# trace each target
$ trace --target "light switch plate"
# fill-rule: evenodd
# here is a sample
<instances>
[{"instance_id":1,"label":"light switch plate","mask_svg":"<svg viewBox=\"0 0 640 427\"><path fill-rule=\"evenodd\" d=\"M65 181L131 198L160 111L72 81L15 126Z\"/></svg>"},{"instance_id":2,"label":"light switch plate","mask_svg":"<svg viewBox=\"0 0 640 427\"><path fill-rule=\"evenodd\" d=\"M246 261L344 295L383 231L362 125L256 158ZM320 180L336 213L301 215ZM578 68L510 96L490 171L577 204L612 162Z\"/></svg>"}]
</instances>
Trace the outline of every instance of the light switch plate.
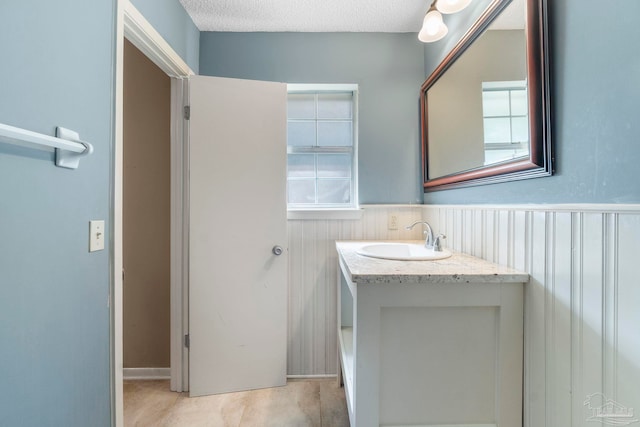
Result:
<instances>
[{"instance_id":1,"label":"light switch plate","mask_svg":"<svg viewBox=\"0 0 640 427\"><path fill-rule=\"evenodd\" d=\"M105 220L90 220L89 243L89 252L104 250L105 232Z\"/></svg>"}]
</instances>

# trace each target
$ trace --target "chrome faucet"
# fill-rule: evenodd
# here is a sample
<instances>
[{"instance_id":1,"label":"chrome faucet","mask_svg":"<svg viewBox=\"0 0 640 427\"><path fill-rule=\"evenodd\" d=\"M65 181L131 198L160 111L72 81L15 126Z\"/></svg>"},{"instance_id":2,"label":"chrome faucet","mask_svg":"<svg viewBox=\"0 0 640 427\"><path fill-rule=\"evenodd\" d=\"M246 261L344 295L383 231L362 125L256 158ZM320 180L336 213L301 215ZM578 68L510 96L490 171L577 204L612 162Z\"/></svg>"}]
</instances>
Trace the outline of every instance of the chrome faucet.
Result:
<instances>
[{"instance_id":1,"label":"chrome faucet","mask_svg":"<svg viewBox=\"0 0 640 427\"><path fill-rule=\"evenodd\" d=\"M406 230L412 230L415 225L419 224L423 224L426 228L424 232L425 237L425 248L430 249L434 249L434 238L432 229L430 225L425 221L417 221L412 224L408 226L405 227Z\"/></svg>"}]
</instances>

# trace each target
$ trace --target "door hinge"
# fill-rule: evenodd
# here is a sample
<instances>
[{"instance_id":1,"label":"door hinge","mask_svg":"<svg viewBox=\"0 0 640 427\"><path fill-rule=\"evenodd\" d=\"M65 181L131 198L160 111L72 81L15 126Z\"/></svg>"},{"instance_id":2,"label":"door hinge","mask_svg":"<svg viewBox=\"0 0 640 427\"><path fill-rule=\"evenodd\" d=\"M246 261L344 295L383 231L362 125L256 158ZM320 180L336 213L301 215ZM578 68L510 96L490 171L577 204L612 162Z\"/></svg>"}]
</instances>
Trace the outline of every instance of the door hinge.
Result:
<instances>
[{"instance_id":1,"label":"door hinge","mask_svg":"<svg viewBox=\"0 0 640 427\"><path fill-rule=\"evenodd\" d=\"M186 348L190 348L190 338L189 334L186 334L184 337L184 345Z\"/></svg>"},{"instance_id":2,"label":"door hinge","mask_svg":"<svg viewBox=\"0 0 640 427\"><path fill-rule=\"evenodd\" d=\"M184 106L184 119L186 120L190 120L190 106Z\"/></svg>"}]
</instances>

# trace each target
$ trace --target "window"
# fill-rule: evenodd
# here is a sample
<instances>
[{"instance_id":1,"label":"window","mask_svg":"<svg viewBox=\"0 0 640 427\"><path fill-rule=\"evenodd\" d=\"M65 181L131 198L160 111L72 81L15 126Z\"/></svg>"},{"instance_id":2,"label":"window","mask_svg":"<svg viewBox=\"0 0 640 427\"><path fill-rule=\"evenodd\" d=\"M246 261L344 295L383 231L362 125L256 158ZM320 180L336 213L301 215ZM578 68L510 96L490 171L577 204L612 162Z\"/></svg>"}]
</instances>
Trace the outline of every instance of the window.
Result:
<instances>
[{"instance_id":1,"label":"window","mask_svg":"<svg viewBox=\"0 0 640 427\"><path fill-rule=\"evenodd\" d=\"M529 149L529 131L526 82L522 81L505 81L501 82L482 82L483 117L484 133L485 164L490 164L519 157L528 155Z\"/></svg>"},{"instance_id":2,"label":"window","mask_svg":"<svg viewBox=\"0 0 640 427\"><path fill-rule=\"evenodd\" d=\"M290 209L357 208L357 165L357 85L288 85L287 156L287 191L288 205Z\"/></svg>"}]
</instances>

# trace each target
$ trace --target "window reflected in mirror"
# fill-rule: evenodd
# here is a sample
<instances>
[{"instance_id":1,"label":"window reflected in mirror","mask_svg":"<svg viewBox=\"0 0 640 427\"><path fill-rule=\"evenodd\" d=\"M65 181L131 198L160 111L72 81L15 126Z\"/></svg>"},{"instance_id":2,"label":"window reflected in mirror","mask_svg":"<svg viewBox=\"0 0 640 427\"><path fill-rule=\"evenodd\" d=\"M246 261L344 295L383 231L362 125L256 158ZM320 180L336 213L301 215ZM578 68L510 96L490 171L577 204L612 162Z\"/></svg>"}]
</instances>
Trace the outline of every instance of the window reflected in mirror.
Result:
<instances>
[{"instance_id":1,"label":"window reflected in mirror","mask_svg":"<svg viewBox=\"0 0 640 427\"><path fill-rule=\"evenodd\" d=\"M526 81L493 81L491 82L482 82L482 105L484 140L484 166L508 160L529 157L529 141L527 95Z\"/></svg>"}]
</instances>

